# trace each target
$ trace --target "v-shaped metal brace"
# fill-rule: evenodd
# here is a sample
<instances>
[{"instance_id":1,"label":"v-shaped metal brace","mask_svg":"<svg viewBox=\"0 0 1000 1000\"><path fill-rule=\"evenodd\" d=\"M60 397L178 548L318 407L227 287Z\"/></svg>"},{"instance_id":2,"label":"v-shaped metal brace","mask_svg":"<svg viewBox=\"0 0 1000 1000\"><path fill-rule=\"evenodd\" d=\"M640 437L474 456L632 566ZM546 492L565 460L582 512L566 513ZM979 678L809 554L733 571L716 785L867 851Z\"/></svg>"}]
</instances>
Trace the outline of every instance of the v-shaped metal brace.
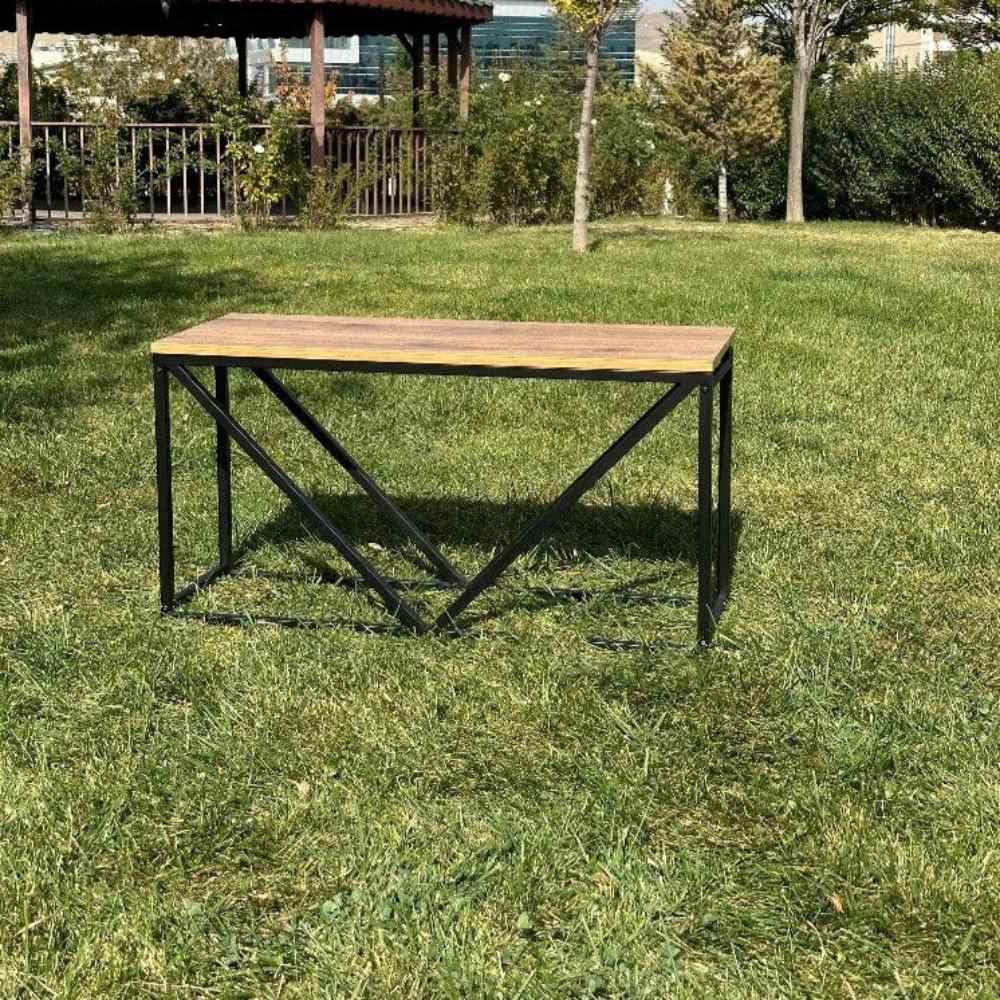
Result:
<instances>
[{"instance_id":1,"label":"v-shaped metal brace","mask_svg":"<svg viewBox=\"0 0 1000 1000\"><path fill-rule=\"evenodd\" d=\"M520 535L493 558L468 584L462 592L438 618L433 625L435 629L453 628L459 615L485 590L493 585L515 560L535 546L560 517L566 513L583 495L593 487L639 443L692 391L693 385L676 385L652 406L563 491L561 495L523 530Z\"/></svg>"}]
</instances>

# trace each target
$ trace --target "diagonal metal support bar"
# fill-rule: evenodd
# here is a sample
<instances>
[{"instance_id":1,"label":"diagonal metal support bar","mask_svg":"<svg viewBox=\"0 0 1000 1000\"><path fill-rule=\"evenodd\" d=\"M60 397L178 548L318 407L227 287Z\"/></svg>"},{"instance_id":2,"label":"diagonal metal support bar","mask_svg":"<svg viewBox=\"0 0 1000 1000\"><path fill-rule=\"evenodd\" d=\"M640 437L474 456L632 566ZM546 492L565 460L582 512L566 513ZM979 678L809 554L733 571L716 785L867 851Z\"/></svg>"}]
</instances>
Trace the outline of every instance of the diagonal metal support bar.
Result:
<instances>
[{"instance_id":1,"label":"diagonal metal support bar","mask_svg":"<svg viewBox=\"0 0 1000 1000\"><path fill-rule=\"evenodd\" d=\"M544 511L512 542L469 582L466 588L435 621L431 629L436 630L454 627L455 619L486 589L493 585L503 572L518 558L532 548L555 522L640 442L678 405L689 395L694 387L694 383L679 383L655 403L600 456Z\"/></svg>"},{"instance_id":2,"label":"diagonal metal support bar","mask_svg":"<svg viewBox=\"0 0 1000 1000\"><path fill-rule=\"evenodd\" d=\"M427 625L416 611L399 595L368 561L329 520L315 504L235 419L221 408L213 397L204 387L182 364L170 364L165 367L190 393L208 414L224 429L249 457L293 504L314 521L323 536L382 598L388 611L404 625L419 633L427 632Z\"/></svg>"},{"instance_id":3,"label":"diagonal metal support bar","mask_svg":"<svg viewBox=\"0 0 1000 1000\"><path fill-rule=\"evenodd\" d=\"M464 586L467 580L446 558L406 514L401 511L371 476L367 474L346 448L323 427L288 387L270 370L256 368L252 371L258 378L327 452L339 464L376 504L395 527L410 538L447 582Z\"/></svg>"}]
</instances>

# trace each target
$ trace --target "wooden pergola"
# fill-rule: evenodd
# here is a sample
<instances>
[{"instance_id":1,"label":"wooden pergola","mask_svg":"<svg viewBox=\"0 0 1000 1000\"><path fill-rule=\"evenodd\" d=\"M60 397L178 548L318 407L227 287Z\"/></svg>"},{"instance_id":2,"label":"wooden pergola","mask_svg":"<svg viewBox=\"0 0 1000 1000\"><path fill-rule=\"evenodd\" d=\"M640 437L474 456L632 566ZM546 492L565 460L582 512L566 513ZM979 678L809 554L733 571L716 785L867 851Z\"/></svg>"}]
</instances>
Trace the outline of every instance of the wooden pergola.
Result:
<instances>
[{"instance_id":1,"label":"wooden pergola","mask_svg":"<svg viewBox=\"0 0 1000 1000\"><path fill-rule=\"evenodd\" d=\"M325 85L325 39L328 35L395 35L410 55L413 69L414 122L419 119L420 97L425 85L425 49L429 55L430 90L437 93L440 83L440 35L447 39L447 81L457 91L461 116L468 116L471 75L471 25L492 19L491 0L257 0L24 0L0 0L0 30L17 32L20 146L22 161L30 171L32 126L32 44L36 32L97 35L158 36L234 39L237 45L240 92L247 92L247 38L296 38L308 33L311 51L311 85L312 165L325 164L327 117Z\"/></svg>"}]
</instances>

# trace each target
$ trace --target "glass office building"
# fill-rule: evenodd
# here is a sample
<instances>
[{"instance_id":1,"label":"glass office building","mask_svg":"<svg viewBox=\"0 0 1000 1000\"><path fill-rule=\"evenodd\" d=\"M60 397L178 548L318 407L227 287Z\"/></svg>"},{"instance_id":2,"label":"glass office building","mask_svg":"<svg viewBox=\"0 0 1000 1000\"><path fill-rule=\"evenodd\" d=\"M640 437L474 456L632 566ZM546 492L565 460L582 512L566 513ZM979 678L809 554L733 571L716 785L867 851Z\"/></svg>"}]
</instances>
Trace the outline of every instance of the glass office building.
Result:
<instances>
[{"instance_id":1,"label":"glass office building","mask_svg":"<svg viewBox=\"0 0 1000 1000\"><path fill-rule=\"evenodd\" d=\"M495 0L493 21L472 27L474 66L478 69L500 69L513 63L543 59L557 46L571 43L543 0ZM356 36L349 38L327 38L325 65L337 73L340 93L365 98L377 97L384 86L385 76L403 60L403 50L396 39L379 36ZM252 75L264 94L273 93L277 78L275 66L286 53L290 70L304 81L308 80L311 65L308 39L302 38L284 42L264 39L251 41L249 60ZM635 21L629 18L607 31L601 52L607 64L613 65L622 78L630 81L635 78ZM444 61L444 40L442 36L442 65Z\"/></svg>"},{"instance_id":2,"label":"glass office building","mask_svg":"<svg viewBox=\"0 0 1000 1000\"><path fill-rule=\"evenodd\" d=\"M573 44L560 24L551 14L546 3L535 0L524 0L520 2L505 2L497 0L494 4L494 19L490 22L473 26L472 33L475 64L484 67L499 67L505 64L542 59L557 46ZM636 27L634 19L628 19L614 26L606 32L602 47L602 55L606 64L612 64L624 80L634 80ZM578 53L582 61L582 49ZM578 42L573 48L579 49Z\"/></svg>"}]
</instances>

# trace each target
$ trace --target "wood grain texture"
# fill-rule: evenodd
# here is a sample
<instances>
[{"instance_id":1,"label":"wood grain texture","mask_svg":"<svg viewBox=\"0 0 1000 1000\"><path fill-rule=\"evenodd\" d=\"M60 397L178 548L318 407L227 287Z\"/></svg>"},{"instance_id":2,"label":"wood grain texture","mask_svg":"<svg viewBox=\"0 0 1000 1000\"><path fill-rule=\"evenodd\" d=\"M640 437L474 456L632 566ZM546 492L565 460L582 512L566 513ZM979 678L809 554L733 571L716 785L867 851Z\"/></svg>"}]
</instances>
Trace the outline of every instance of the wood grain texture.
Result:
<instances>
[{"instance_id":1,"label":"wood grain texture","mask_svg":"<svg viewBox=\"0 0 1000 1000\"><path fill-rule=\"evenodd\" d=\"M525 323L407 319L230 314L152 343L151 353L160 357L206 357L238 360L271 359L280 367L279 361L334 363L403 364L449 368L466 366L492 369L501 375L506 368L591 372L710 373L716 368L730 344L734 331L728 328L582 324Z\"/></svg>"}]
</instances>

